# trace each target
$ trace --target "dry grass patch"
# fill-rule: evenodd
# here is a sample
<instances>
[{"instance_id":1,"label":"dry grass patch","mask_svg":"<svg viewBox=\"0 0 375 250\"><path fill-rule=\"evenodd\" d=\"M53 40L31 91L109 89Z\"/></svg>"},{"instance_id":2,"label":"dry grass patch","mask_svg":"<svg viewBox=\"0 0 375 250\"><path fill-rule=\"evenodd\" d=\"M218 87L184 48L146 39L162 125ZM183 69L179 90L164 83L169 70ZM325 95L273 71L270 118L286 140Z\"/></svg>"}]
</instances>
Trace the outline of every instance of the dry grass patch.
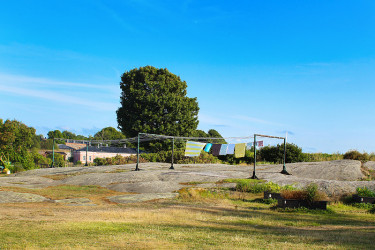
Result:
<instances>
[{"instance_id":1,"label":"dry grass patch","mask_svg":"<svg viewBox=\"0 0 375 250\"><path fill-rule=\"evenodd\" d=\"M276 249L333 249L372 248L375 231L375 215L366 213L364 208L362 213L357 213L358 209L341 204L331 205L329 213L314 211L282 211L270 209L270 205L258 202L259 194L247 194L240 199L238 192L223 191L218 189L189 188L181 190L179 199L120 205L103 203L95 207L69 207L52 203L30 204L0 204L0 209L5 212L0 214L0 248L10 249L19 248L105 248L160 249L168 248L177 249ZM94 189L80 190L90 196ZM100 192L106 193L104 190L96 189Z\"/></svg>"},{"instance_id":2,"label":"dry grass patch","mask_svg":"<svg viewBox=\"0 0 375 250\"><path fill-rule=\"evenodd\" d=\"M66 178L75 176L80 175L88 174L88 172L84 173L80 173L79 172L75 173L63 174L47 175L41 177L48 178L54 180L61 180L66 179Z\"/></svg>"},{"instance_id":3,"label":"dry grass patch","mask_svg":"<svg viewBox=\"0 0 375 250\"><path fill-rule=\"evenodd\" d=\"M66 199L77 198L88 198L93 201L101 203L102 202L110 202L106 200L108 196L113 196L120 195L128 193L119 192L107 189L102 187L96 186L86 186L64 185L54 186L44 188L36 189L31 189L19 187L1 187L0 190L3 191L10 191L22 193L30 193L40 195L47 198L54 200Z\"/></svg>"}]
</instances>

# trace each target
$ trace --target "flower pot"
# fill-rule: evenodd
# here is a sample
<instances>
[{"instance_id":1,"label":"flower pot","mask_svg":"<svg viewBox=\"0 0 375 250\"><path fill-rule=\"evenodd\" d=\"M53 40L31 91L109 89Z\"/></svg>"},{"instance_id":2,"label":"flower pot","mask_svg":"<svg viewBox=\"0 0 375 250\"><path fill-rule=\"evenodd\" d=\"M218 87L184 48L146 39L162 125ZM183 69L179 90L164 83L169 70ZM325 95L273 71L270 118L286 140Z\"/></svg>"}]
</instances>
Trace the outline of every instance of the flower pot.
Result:
<instances>
[{"instance_id":1,"label":"flower pot","mask_svg":"<svg viewBox=\"0 0 375 250\"><path fill-rule=\"evenodd\" d=\"M321 209L326 210L327 208L327 201L317 201L310 203L306 201L302 200L288 199L279 199L278 202L278 207L285 208L294 208L305 207L311 209Z\"/></svg>"},{"instance_id":2,"label":"flower pot","mask_svg":"<svg viewBox=\"0 0 375 250\"><path fill-rule=\"evenodd\" d=\"M353 195L353 200L358 203L368 203L375 204L375 197L367 197L355 195Z\"/></svg>"},{"instance_id":3,"label":"flower pot","mask_svg":"<svg viewBox=\"0 0 375 250\"><path fill-rule=\"evenodd\" d=\"M275 199L279 200L282 199L281 194L279 193L268 192L264 192L264 199Z\"/></svg>"}]
</instances>

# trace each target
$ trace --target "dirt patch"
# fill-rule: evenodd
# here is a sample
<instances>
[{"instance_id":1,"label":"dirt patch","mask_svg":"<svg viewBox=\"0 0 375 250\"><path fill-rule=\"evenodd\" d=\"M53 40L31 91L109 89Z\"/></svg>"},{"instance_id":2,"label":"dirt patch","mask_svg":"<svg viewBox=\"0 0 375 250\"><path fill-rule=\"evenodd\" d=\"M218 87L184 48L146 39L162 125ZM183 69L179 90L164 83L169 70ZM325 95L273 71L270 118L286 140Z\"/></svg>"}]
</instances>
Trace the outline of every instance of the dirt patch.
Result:
<instances>
[{"instance_id":1,"label":"dirt patch","mask_svg":"<svg viewBox=\"0 0 375 250\"><path fill-rule=\"evenodd\" d=\"M28 193L21 193L9 191L0 191L0 203L18 203L37 202L42 202L49 201L49 199L39 195Z\"/></svg>"}]
</instances>

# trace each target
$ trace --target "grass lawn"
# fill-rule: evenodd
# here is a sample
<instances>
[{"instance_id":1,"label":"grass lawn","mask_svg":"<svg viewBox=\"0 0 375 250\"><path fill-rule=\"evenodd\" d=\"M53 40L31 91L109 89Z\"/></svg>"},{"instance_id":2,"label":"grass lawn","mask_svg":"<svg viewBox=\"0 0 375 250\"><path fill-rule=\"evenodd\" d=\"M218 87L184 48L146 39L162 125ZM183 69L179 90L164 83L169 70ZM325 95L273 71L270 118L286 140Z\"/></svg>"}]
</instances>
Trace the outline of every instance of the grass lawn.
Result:
<instances>
[{"instance_id":1,"label":"grass lawn","mask_svg":"<svg viewBox=\"0 0 375 250\"><path fill-rule=\"evenodd\" d=\"M325 212L306 210L290 211L270 209L271 205L259 202L261 196L236 192L222 191L216 192L198 188L181 190L179 198L173 200L155 201L125 205L94 201L98 206L71 206L53 203L0 204L0 249L32 248L130 248L147 249L151 248L164 249L168 248L177 249L197 248L202 249L246 249L250 248L273 249L277 248L286 249L374 249L375 237L375 214L368 213L368 209L349 206L338 203L329 206L329 210ZM84 187L79 193L89 198L94 187ZM98 189L99 194L95 196L98 201L100 195L107 195L112 192ZM67 189L76 192L80 188L64 187L63 192ZM40 191L35 192L51 194L52 190Z\"/></svg>"}]
</instances>

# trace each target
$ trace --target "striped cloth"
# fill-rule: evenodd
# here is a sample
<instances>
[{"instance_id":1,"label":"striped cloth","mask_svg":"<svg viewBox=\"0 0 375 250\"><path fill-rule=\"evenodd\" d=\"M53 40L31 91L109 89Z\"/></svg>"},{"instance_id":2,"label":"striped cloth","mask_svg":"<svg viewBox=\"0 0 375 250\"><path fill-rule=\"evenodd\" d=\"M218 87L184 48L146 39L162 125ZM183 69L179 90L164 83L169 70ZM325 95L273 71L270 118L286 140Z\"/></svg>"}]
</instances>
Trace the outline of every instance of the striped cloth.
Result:
<instances>
[{"instance_id":1,"label":"striped cloth","mask_svg":"<svg viewBox=\"0 0 375 250\"><path fill-rule=\"evenodd\" d=\"M235 144L228 144L227 154L234 154L235 146Z\"/></svg>"},{"instance_id":2,"label":"striped cloth","mask_svg":"<svg viewBox=\"0 0 375 250\"><path fill-rule=\"evenodd\" d=\"M212 151L211 149L212 155L216 156L219 156L221 147L221 144L213 144L212 147Z\"/></svg>"},{"instance_id":3,"label":"striped cloth","mask_svg":"<svg viewBox=\"0 0 375 250\"><path fill-rule=\"evenodd\" d=\"M222 144L220 150L219 155L226 155L227 153L228 144Z\"/></svg>"},{"instance_id":4,"label":"striped cloth","mask_svg":"<svg viewBox=\"0 0 375 250\"><path fill-rule=\"evenodd\" d=\"M205 143L195 142L191 141L187 141L186 143L185 156L191 157L198 156L199 156L202 150L205 145Z\"/></svg>"},{"instance_id":5,"label":"striped cloth","mask_svg":"<svg viewBox=\"0 0 375 250\"><path fill-rule=\"evenodd\" d=\"M245 157L245 153L246 145L245 143L238 143L240 144L236 144L235 147L235 158L240 158Z\"/></svg>"},{"instance_id":6,"label":"striped cloth","mask_svg":"<svg viewBox=\"0 0 375 250\"><path fill-rule=\"evenodd\" d=\"M209 143L208 143L205 148L204 151L208 153L210 150L213 144Z\"/></svg>"}]
</instances>

